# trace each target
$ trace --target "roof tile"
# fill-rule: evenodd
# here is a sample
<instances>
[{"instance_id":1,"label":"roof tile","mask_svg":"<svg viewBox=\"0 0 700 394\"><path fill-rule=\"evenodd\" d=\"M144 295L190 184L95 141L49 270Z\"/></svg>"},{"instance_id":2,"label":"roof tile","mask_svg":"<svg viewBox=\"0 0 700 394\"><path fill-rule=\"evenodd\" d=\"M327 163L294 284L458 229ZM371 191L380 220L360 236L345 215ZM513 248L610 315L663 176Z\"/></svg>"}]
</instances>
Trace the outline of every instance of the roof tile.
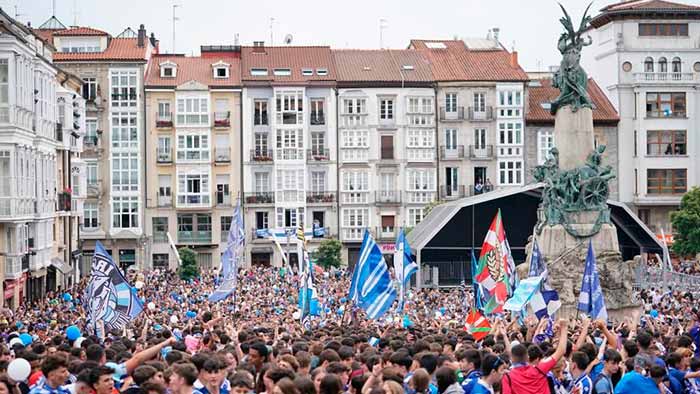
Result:
<instances>
[{"instance_id":1,"label":"roof tile","mask_svg":"<svg viewBox=\"0 0 700 394\"><path fill-rule=\"evenodd\" d=\"M240 59L233 57L189 57L170 55L157 55L152 58L152 64L149 68L145 81L145 86L156 87L171 87L180 85L193 80L211 87L229 87L240 86L241 82L240 73ZM220 61L229 64L229 78L214 78L212 65ZM160 64L166 62L171 62L177 65L176 77L172 78L160 76Z\"/></svg>"},{"instance_id":2,"label":"roof tile","mask_svg":"<svg viewBox=\"0 0 700 394\"><path fill-rule=\"evenodd\" d=\"M526 115L526 121L534 123L554 123L554 117L550 113L550 109L541 107L543 103L549 103L555 99L559 94L559 90L552 86L552 78L538 79L541 86L536 86L531 84L528 88L528 111ZM619 116L613 105L607 98L596 82L592 78L588 80L587 90L595 107L593 111L593 118L594 122L619 122Z\"/></svg>"},{"instance_id":3,"label":"roof tile","mask_svg":"<svg viewBox=\"0 0 700 394\"><path fill-rule=\"evenodd\" d=\"M316 82L332 82L336 80L336 71L330 47L326 46L268 46L260 48L247 46L242 46L241 51L241 78L243 82L255 82L286 83L290 84ZM254 76L250 74L252 68L265 68L268 72L267 76ZM273 69L291 69L291 74L287 76L275 75ZM313 69L313 75L302 75L302 69ZM328 70L326 75L319 75L316 71L320 69Z\"/></svg>"},{"instance_id":4,"label":"roof tile","mask_svg":"<svg viewBox=\"0 0 700 394\"><path fill-rule=\"evenodd\" d=\"M138 47L137 38L111 38L106 50L102 52L92 52L74 53L56 52L53 57L53 60L58 62L79 61L90 61L125 60L132 61L145 60L147 57L147 51L151 46Z\"/></svg>"},{"instance_id":5,"label":"roof tile","mask_svg":"<svg viewBox=\"0 0 700 394\"><path fill-rule=\"evenodd\" d=\"M89 27L71 27L73 28L55 30L53 33L54 36L110 36L107 32L93 28Z\"/></svg>"},{"instance_id":6,"label":"roof tile","mask_svg":"<svg viewBox=\"0 0 700 394\"><path fill-rule=\"evenodd\" d=\"M619 3L612 4L602 9L602 11L611 11L634 10L700 10L700 7L680 3L661 0L633 0L629 1L626 1Z\"/></svg>"},{"instance_id":7,"label":"roof tile","mask_svg":"<svg viewBox=\"0 0 700 394\"><path fill-rule=\"evenodd\" d=\"M337 79L339 83L348 82L361 82L400 83L431 83L433 78L428 61L420 52L411 50L356 50L332 50L337 70Z\"/></svg>"}]
</instances>

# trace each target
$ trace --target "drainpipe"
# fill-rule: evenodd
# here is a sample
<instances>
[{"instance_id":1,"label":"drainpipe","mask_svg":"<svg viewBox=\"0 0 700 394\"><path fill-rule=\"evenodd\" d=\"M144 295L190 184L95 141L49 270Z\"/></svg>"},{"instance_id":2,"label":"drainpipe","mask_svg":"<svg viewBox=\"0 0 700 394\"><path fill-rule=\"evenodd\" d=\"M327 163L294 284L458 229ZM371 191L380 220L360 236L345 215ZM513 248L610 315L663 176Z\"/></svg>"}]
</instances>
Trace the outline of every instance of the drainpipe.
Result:
<instances>
[{"instance_id":1,"label":"drainpipe","mask_svg":"<svg viewBox=\"0 0 700 394\"><path fill-rule=\"evenodd\" d=\"M143 207L141 215L142 219L142 236L145 237L146 231L146 214L147 204L148 176L148 161L147 136L148 131L147 128L147 121L148 117L146 107L147 99L146 101L145 81L145 77L142 84L143 102L143 119L142 123L143 127L142 139L143 143L143 158L144 178L142 191L143 195ZM141 236L137 239L138 249L142 249L142 261L140 263L141 269L147 268L145 266L148 238L145 238L145 241L142 246L140 240Z\"/></svg>"},{"instance_id":2,"label":"drainpipe","mask_svg":"<svg viewBox=\"0 0 700 394\"><path fill-rule=\"evenodd\" d=\"M434 83L433 86L434 92L435 130L435 142L436 162L437 166L436 173L437 171L436 180L436 198L439 202L441 200L440 193L440 167L439 132L438 91L437 83Z\"/></svg>"},{"instance_id":3,"label":"drainpipe","mask_svg":"<svg viewBox=\"0 0 700 394\"><path fill-rule=\"evenodd\" d=\"M340 196L340 185L341 181L340 176L340 147L339 124L339 92L337 87L334 87L333 89L335 93L335 114L336 148L336 203L335 201L336 207L337 224L336 224L338 235L338 239L340 240L341 221ZM349 267L349 260L348 265Z\"/></svg>"},{"instance_id":4,"label":"drainpipe","mask_svg":"<svg viewBox=\"0 0 700 394\"><path fill-rule=\"evenodd\" d=\"M244 147L243 143L244 139L243 134L245 129L243 126L243 88L241 85L241 90L238 97L239 99L238 107L239 109L239 168L239 190L240 206L243 211L242 215L245 219L245 212L244 187ZM248 252L244 252L243 264L245 267L247 253Z\"/></svg>"}]
</instances>

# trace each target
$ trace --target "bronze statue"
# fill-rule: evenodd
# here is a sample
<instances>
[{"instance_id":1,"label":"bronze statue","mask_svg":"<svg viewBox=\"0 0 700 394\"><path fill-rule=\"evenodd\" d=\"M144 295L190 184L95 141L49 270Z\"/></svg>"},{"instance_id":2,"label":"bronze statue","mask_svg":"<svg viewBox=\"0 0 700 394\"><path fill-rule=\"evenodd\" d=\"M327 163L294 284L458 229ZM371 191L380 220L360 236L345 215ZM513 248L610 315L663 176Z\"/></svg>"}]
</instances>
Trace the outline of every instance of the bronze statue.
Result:
<instances>
[{"instance_id":1,"label":"bronze statue","mask_svg":"<svg viewBox=\"0 0 700 394\"><path fill-rule=\"evenodd\" d=\"M566 32L561 34L558 43L558 48L562 56L559 70L554 75L553 82L553 86L560 90L560 94L551 104L550 111L552 115L556 115L557 110L562 107L571 104L572 112L576 112L580 108L586 107L591 108L591 102L587 92L587 82L588 78L586 73L580 65L581 51L584 46L591 45L592 41L591 37L587 36L584 40L581 36L587 28L589 23L592 18L587 14L592 2L586 9L578 30L574 30L573 23L569 15L562 5L559 4L565 16L559 20L565 28Z\"/></svg>"}]
</instances>

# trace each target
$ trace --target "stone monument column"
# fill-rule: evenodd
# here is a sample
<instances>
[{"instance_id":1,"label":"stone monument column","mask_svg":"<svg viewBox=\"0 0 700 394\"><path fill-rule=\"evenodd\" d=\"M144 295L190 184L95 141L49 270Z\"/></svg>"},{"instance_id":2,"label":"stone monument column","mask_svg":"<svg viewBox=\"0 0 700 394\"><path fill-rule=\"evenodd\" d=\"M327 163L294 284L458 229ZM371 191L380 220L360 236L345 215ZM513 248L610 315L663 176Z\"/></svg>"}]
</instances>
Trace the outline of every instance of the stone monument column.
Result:
<instances>
[{"instance_id":1,"label":"stone monument column","mask_svg":"<svg viewBox=\"0 0 700 394\"><path fill-rule=\"evenodd\" d=\"M581 108L574 112L572 106L568 105L558 109L555 116L554 143L559 152L559 168L565 170L571 170L576 168L586 161L587 156L594 148L594 134L592 113L592 109L588 107Z\"/></svg>"}]
</instances>

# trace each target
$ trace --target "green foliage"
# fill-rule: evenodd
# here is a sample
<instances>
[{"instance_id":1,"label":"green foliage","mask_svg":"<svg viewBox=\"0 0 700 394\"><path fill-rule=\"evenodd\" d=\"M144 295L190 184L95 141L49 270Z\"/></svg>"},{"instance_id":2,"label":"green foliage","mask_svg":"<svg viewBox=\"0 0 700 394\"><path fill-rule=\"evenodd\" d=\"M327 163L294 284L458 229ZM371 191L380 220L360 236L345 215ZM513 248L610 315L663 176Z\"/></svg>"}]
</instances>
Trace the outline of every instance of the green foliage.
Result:
<instances>
[{"instance_id":1,"label":"green foliage","mask_svg":"<svg viewBox=\"0 0 700 394\"><path fill-rule=\"evenodd\" d=\"M333 267L341 267L341 252L342 246L341 242L336 239L328 239L323 241L322 241L318 249L313 253L312 257L318 265L326 269Z\"/></svg>"},{"instance_id":2,"label":"green foliage","mask_svg":"<svg viewBox=\"0 0 700 394\"><path fill-rule=\"evenodd\" d=\"M182 280L188 280L196 278L200 275L199 267L196 258L196 253L192 249L186 248L180 248L178 251L180 255L181 264L178 270L178 274Z\"/></svg>"},{"instance_id":3,"label":"green foliage","mask_svg":"<svg viewBox=\"0 0 700 394\"><path fill-rule=\"evenodd\" d=\"M683 196L679 210L671 213L671 220L674 231L674 243L672 247L675 253L682 256L692 256L700 253L700 188L694 187Z\"/></svg>"}]
</instances>

